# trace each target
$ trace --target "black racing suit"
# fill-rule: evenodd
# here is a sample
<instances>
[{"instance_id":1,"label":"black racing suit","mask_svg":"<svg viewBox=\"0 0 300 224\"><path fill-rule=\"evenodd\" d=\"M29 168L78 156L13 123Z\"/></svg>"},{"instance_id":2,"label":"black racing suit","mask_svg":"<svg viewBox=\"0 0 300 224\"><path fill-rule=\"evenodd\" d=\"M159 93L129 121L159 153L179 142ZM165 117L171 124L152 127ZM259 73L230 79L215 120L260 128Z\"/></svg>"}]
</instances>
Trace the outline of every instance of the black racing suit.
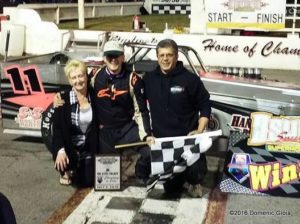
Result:
<instances>
[{"instance_id":1,"label":"black racing suit","mask_svg":"<svg viewBox=\"0 0 300 224\"><path fill-rule=\"evenodd\" d=\"M151 133L150 128L150 124L149 113L144 95L143 83L141 79L137 74L126 69L125 63L123 64L121 73L117 75L110 73L106 66L97 72L94 78L94 89L96 97L95 106L97 116L98 124L100 130L99 135L100 153L108 154L113 153L118 153L118 149L115 149L115 145L143 141ZM136 166L136 175L140 178L147 179L151 171L150 150L149 146L146 146L139 149L140 156Z\"/></svg>"}]
</instances>

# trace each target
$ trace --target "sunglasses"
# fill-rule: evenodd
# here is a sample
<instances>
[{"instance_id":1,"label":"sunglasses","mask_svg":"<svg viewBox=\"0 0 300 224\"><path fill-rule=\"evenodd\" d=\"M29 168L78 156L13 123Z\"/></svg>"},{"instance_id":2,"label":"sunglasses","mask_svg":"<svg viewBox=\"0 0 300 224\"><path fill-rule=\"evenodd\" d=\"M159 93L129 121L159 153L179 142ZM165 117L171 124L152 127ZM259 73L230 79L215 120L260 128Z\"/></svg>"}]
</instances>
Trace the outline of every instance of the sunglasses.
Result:
<instances>
[{"instance_id":1,"label":"sunglasses","mask_svg":"<svg viewBox=\"0 0 300 224\"><path fill-rule=\"evenodd\" d=\"M121 56L122 55L107 55L106 57L110 59L115 59Z\"/></svg>"}]
</instances>

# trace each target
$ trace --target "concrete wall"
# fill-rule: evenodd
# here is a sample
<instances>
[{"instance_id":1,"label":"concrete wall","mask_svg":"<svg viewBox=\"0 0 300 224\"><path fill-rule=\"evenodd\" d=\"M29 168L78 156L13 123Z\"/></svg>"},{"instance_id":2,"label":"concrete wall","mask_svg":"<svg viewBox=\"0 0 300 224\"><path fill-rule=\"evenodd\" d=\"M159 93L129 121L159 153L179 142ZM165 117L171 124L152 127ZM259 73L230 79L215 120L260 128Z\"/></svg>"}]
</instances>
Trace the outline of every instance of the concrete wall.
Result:
<instances>
[{"instance_id":1,"label":"concrete wall","mask_svg":"<svg viewBox=\"0 0 300 224\"><path fill-rule=\"evenodd\" d=\"M69 4L22 4L18 5L18 8L33 9L38 12L42 20L47 21L54 22L57 24L64 20L78 19L78 4L73 4L67 3ZM143 4L143 2L134 2L130 3L85 3L85 18L97 18L105 16L116 16L131 15L140 14L140 8Z\"/></svg>"}]
</instances>

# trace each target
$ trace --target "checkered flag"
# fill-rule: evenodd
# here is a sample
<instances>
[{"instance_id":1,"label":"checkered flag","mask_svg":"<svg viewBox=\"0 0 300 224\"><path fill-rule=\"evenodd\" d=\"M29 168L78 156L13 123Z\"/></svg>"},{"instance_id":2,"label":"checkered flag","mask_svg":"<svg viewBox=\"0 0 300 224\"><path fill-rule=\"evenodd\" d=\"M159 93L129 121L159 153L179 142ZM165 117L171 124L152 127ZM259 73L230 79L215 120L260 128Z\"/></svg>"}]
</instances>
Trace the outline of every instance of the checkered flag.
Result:
<instances>
[{"instance_id":1,"label":"checkered flag","mask_svg":"<svg viewBox=\"0 0 300 224\"><path fill-rule=\"evenodd\" d=\"M155 143L151 147L151 172L152 176L148 182L147 191L151 191L157 182L163 183L169 179L173 178L173 176L186 170L187 167L195 163L200 157L200 153L204 153L211 147L212 143L212 137L221 135L223 131L219 130L218 131L208 132L201 134L190 136L171 137L165 138L156 138Z\"/></svg>"}]
</instances>

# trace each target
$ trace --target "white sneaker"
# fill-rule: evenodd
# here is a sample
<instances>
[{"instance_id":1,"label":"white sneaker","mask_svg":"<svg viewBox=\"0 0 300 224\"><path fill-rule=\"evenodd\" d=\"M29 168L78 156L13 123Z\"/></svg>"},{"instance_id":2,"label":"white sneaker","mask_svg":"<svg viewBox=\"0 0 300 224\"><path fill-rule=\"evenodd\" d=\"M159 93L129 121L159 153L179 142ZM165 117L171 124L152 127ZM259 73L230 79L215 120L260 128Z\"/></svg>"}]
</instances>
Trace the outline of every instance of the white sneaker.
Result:
<instances>
[{"instance_id":1,"label":"white sneaker","mask_svg":"<svg viewBox=\"0 0 300 224\"><path fill-rule=\"evenodd\" d=\"M201 184L192 185L187 183L186 184L185 182L184 187L186 190L188 195L194 198L201 198L203 194L203 189L201 185Z\"/></svg>"},{"instance_id":2,"label":"white sneaker","mask_svg":"<svg viewBox=\"0 0 300 224\"><path fill-rule=\"evenodd\" d=\"M72 171L67 171L63 173L65 174L64 175L60 175L60 179L59 181L61 185L71 185L72 183L72 177L74 176L74 172Z\"/></svg>"}]
</instances>

